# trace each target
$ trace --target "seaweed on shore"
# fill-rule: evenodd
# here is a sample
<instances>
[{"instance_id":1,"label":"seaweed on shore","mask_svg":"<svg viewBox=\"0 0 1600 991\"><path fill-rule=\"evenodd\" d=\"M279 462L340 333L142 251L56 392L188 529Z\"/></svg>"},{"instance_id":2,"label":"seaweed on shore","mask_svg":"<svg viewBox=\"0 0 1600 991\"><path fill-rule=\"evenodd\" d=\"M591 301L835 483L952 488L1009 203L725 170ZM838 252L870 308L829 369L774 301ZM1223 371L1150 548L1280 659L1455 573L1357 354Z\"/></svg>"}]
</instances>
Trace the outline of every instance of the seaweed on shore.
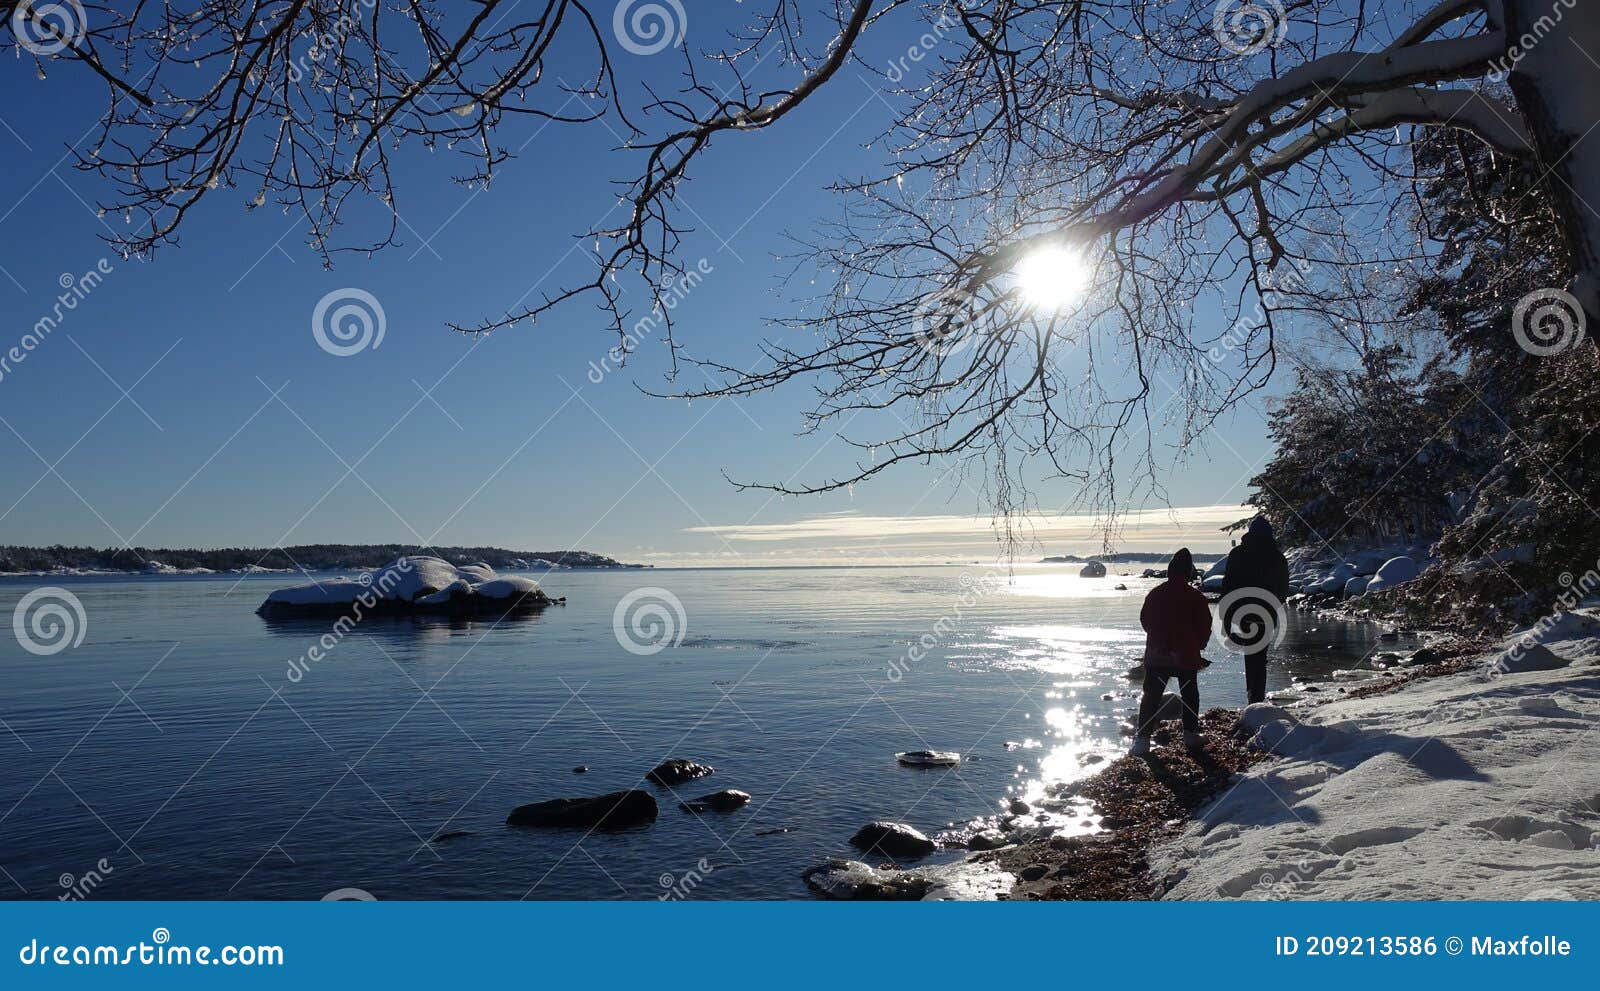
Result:
<instances>
[{"instance_id":1,"label":"seaweed on shore","mask_svg":"<svg viewBox=\"0 0 1600 991\"><path fill-rule=\"evenodd\" d=\"M1148 759L1124 757L1108 765L1103 771L1073 786L1071 791L1094 802L1106 831L1096 835L1035 840L982 855L1022 878L1010 894L1012 900L1143 900L1160 896L1159 884L1149 876L1147 852L1155 843L1174 837L1190 824L1193 812L1230 787L1239 772L1271 756L1235 734L1239 712L1215 707L1201 716L1206 749L1198 760L1182 747L1177 723L1166 724L1154 734L1154 747Z\"/></svg>"},{"instance_id":2,"label":"seaweed on shore","mask_svg":"<svg viewBox=\"0 0 1600 991\"><path fill-rule=\"evenodd\" d=\"M1148 759L1121 757L1099 773L1071 786L1070 792L1093 801L1105 831L1094 835L1033 840L982 855L1022 878L1008 896L1014 900L1144 900L1162 897L1163 883L1149 874L1148 852L1154 845L1177 837L1192 823L1195 812L1231 787L1241 772L1274 756L1258 748L1237 731L1239 711L1213 707L1201 717L1206 750L1199 760L1182 748L1179 723L1167 723L1154 734L1154 747ZM1326 698L1317 704L1387 694L1415 681L1457 673L1482 654L1486 646L1480 638L1453 635L1434 639L1426 649L1431 655L1425 664L1396 673L1396 677Z\"/></svg>"}]
</instances>

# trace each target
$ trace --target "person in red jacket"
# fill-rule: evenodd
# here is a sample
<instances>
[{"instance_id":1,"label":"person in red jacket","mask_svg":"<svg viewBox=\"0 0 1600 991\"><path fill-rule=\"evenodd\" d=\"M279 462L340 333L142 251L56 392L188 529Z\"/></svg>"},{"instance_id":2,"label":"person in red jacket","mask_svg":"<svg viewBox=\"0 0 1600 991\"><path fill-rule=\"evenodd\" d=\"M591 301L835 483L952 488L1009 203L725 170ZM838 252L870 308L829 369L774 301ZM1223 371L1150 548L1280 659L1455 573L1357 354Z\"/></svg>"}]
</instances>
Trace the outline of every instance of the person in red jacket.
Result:
<instances>
[{"instance_id":1,"label":"person in red jacket","mask_svg":"<svg viewBox=\"0 0 1600 991\"><path fill-rule=\"evenodd\" d=\"M1198 672L1207 664L1200 651L1209 641L1212 628L1212 615L1203 594L1192 583L1196 573L1190 551L1184 547L1174 554L1167 570L1167 579L1148 593L1141 610L1141 624L1146 633L1143 692L1132 755L1141 756L1148 754L1156 716L1170 678L1177 677L1183 706L1184 743L1192 751L1201 750L1203 742L1199 730Z\"/></svg>"}]
</instances>

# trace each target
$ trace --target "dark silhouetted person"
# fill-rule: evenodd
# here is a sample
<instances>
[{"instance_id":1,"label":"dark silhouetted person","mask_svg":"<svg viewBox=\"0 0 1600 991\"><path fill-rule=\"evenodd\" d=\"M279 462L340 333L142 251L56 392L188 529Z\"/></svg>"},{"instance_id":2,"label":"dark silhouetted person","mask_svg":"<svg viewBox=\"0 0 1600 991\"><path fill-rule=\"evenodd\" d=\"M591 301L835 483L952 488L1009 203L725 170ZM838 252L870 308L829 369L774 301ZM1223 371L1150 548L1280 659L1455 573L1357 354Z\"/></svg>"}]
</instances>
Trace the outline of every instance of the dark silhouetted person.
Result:
<instances>
[{"instance_id":1,"label":"dark silhouetted person","mask_svg":"<svg viewBox=\"0 0 1600 991\"><path fill-rule=\"evenodd\" d=\"M1265 605L1281 620L1288 591L1289 576L1287 563L1277 544L1270 522L1263 516L1257 516L1250 524L1247 532L1237 547L1229 553L1222 588L1222 599L1238 593L1228 604L1228 615L1219 616L1225 633L1234 629L1233 615L1251 601ZM1251 637L1244 660L1248 703L1265 702L1267 654L1278 628L1275 623L1265 636Z\"/></svg>"},{"instance_id":2,"label":"dark silhouetted person","mask_svg":"<svg viewBox=\"0 0 1600 991\"><path fill-rule=\"evenodd\" d=\"M1192 584L1196 570L1187 547L1174 553L1167 570L1167 579L1149 592L1141 609L1141 624L1146 633L1143 692L1132 755L1141 756L1148 754L1157 716L1169 679L1177 677L1183 706L1184 743L1192 751L1200 751L1198 673L1206 664L1200 653L1209 640L1213 621L1205 596Z\"/></svg>"}]
</instances>

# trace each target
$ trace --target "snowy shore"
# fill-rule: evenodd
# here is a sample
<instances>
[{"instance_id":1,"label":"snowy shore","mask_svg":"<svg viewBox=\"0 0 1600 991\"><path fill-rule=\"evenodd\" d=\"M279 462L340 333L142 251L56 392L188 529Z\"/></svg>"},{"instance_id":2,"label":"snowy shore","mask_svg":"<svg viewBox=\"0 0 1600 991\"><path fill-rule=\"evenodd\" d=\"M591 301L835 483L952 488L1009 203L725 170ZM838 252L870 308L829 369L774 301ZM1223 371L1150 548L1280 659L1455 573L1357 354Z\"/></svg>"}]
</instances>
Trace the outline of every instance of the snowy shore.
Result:
<instances>
[{"instance_id":1,"label":"snowy shore","mask_svg":"<svg viewBox=\"0 0 1600 991\"><path fill-rule=\"evenodd\" d=\"M1149 851L1150 872L1162 897L1180 899L1600 899L1600 676L1600 611L1591 609L1565 615L1527 635L1515 635L1457 673L1415 681L1395 692L1307 707L1252 706L1243 716L1257 742L1280 757L1247 770L1226 792L1196 813L1196 822L1179 837Z\"/></svg>"}]
</instances>

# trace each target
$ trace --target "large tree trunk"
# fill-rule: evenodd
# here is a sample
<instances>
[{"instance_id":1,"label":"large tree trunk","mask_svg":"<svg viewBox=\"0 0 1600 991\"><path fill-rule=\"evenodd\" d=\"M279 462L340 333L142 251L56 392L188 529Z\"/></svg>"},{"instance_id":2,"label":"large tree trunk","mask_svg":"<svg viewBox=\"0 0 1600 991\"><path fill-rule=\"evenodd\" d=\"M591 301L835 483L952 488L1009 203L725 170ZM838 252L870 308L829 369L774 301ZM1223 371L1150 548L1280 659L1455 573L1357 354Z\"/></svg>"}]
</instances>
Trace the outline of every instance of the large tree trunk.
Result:
<instances>
[{"instance_id":1,"label":"large tree trunk","mask_svg":"<svg viewBox=\"0 0 1600 991\"><path fill-rule=\"evenodd\" d=\"M1575 278L1569 289L1586 308L1591 335L1600 331L1600 130L1593 130L1600 117L1600 2L1592 0L1504 0L1514 64L1509 81L1533 135L1553 201L1560 214L1574 262Z\"/></svg>"}]
</instances>

